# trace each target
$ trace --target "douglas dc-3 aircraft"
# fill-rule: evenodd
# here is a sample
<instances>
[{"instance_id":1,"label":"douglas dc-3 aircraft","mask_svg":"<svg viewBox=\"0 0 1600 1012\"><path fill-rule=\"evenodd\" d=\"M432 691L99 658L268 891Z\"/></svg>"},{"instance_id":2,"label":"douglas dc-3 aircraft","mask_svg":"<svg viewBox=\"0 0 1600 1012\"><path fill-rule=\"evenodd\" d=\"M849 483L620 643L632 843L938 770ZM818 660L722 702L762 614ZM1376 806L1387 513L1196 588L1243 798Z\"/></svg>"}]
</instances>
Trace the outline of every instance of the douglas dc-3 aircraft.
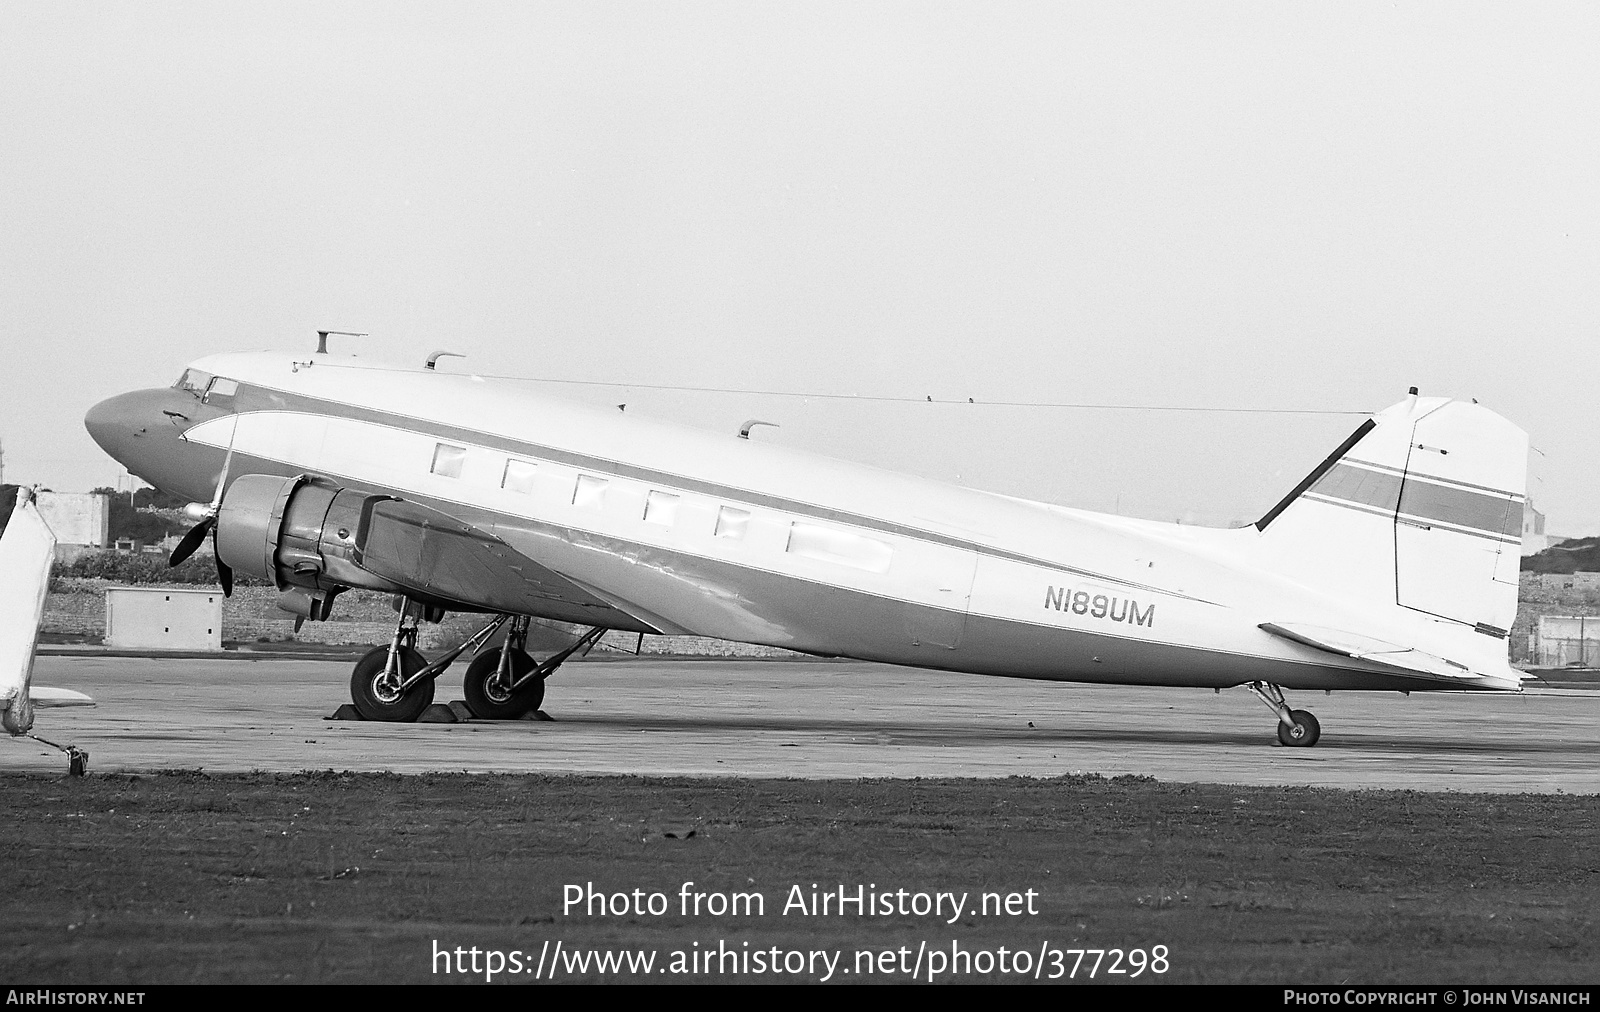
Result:
<instances>
[{"instance_id":1,"label":"douglas dc-3 aircraft","mask_svg":"<svg viewBox=\"0 0 1600 1012\"><path fill-rule=\"evenodd\" d=\"M352 700L368 720L414 721L433 699L434 680L459 650L428 663L415 649L418 622L462 610L494 617L466 646L478 651L463 680L467 705L481 718L513 718L541 705L546 675L606 630L699 635L896 664L1035 679L1217 688L1246 685L1276 714L1280 743L1311 747L1321 734L1315 717L1286 703L1283 690L1519 690L1521 676L1507 664L1507 638L1516 610L1527 435L1478 404L1412 395L1366 421L1258 523L1239 529L1209 529L1122 518L992 494L705 431L567 403L486 378L380 365L326 352L326 338L315 354L234 353L198 359L171 388L135 391L98 403L85 418L92 437L135 476L190 500L196 524L173 555L181 561L210 533L224 591L238 571L275 583L283 609L312 620L324 620L345 588L393 592L401 613L393 639L355 664ZM537 663L524 649L533 616L592 627L569 649Z\"/></svg>"}]
</instances>

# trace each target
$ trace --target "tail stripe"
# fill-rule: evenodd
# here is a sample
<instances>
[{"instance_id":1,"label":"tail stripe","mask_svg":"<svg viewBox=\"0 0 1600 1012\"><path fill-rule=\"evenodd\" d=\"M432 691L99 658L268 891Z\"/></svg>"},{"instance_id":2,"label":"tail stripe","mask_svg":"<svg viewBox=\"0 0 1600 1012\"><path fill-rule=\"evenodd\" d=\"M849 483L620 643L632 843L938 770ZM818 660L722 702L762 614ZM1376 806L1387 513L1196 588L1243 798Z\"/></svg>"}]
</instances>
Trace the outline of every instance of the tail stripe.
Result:
<instances>
[{"instance_id":1,"label":"tail stripe","mask_svg":"<svg viewBox=\"0 0 1600 1012\"><path fill-rule=\"evenodd\" d=\"M1399 506L1402 515L1459 527L1500 540L1519 543L1522 517L1521 501L1504 492L1492 495L1417 480L1414 476L1407 479Z\"/></svg>"},{"instance_id":2,"label":"tail stripe","mask_svg":"<svg viewBox=\"0 0 1600 1012\"><path fill-rule=\"evenodd\" d=\"M1399 476L1374 471L1341 462L1331 470L1308 491L1321 497L1373 507L1392 515L1400 503L1402 482Z\"/></svg>"},{"instance_id":3,"label":"tail stripe","mask_svg":"<svg viewBox=\"0 0 1600 1012\"><path fill-rule=\"evenodd\" d=\"M1324 497L1314 493L1308 493L1303 497L1308 500L1341 507L1358 512L1372 515L1390 521L1395 520L1395 512L1393 508L1374 508L1351 501Z\"/></svg>"},{"instance_id":4,"label":"tail stripe","mask_svg":"<svg viewBox=\"0 0 1600 1012\"><path fill-rule=\"evenodd\" d=\"M1422 525L1438 524L1465 533L1520 544L1521 497L1510 492L1498 490L1474 491L1459 483L1412 474L1403 481L1399 476L1343 461L1332 468L1304 494L1309 499L1399 518L1413 519Z\"/></svg>"}]
</instances>

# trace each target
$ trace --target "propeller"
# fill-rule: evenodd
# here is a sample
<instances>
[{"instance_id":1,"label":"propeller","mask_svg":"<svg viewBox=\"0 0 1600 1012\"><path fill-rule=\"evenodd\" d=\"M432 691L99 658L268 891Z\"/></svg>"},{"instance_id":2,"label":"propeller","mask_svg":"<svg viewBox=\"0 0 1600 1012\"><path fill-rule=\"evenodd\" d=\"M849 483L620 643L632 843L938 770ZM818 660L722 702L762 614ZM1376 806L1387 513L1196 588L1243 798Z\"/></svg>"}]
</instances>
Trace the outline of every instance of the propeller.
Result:
<instances>
[{"instance_id":1,"label":"propeller","mask_svg":"<svg viewBox=\"0 0 1600 1012\"><path fill-rule=\"evenodd\" d=\"M190 557L215 526L217 518L213 515L206 517L188 531L173 550L169 558L169 567L175 567Z\"/></svg>"},{"instance_id":2,"label":"propeller","mask_svg":"<svg viewBox=\"0 0 1600 1012\"><path fill-rule=\"evenodd\" d=\"M192 556L209 533L212 539L214 558L219 582L225 597L231 597L233 586L233 571L221 558L217 550L217 519L233 455L233 444L237 429L237 415L235 421L228 448L212 501L208 504L190 503L183 509L187 515L199 521L189 530L175 547L169 557L169 568L178 566Z\"/></svg>"}]
</instances>

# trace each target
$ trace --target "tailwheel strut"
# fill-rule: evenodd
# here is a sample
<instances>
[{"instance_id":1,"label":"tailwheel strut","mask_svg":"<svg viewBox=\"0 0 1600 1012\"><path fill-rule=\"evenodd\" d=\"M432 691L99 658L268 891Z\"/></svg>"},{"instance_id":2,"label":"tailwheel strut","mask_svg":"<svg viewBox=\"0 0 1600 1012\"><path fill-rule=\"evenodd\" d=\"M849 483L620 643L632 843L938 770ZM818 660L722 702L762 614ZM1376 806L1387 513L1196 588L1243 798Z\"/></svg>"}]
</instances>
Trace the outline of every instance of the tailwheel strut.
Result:
<instances>
[{"instance_id":1,"label":"tailwheel strut","mask_svg":"<svg viewBox=\"0 0 1600 1012\"><path fill-rule=\"evenodd\" d=\"M1252 681L1245 686L1277 715L1279 722L1277 732L1280 743L1290 747L1310 747L1316 744L1320 736L1320 726L1315 716L1308 711L1290 709L1280 686L1271 683Z\"/></svg>"}]
</instances>

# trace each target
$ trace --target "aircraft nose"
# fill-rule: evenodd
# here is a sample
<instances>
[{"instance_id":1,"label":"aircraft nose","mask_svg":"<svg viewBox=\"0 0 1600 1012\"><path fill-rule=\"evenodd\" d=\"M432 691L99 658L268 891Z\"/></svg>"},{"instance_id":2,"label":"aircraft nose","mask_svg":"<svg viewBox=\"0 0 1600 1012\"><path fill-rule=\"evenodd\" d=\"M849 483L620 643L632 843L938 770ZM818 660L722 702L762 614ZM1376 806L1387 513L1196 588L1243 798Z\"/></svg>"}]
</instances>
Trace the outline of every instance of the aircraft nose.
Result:
<instances>
[{"instance_id":1,"label":"aircraft nose","mask_svg":"<svg viewBox=\"0 0 1600 1012\"><path fill-rule=\"evenodd\" d=\"M144 436L150 423L150 406L147 392L137 391L116 396L97 403L86 414L84 424L94 441L107 453L120 461L125 460L129 445L133 439Z\"/></svg>"},{"instance_id":2,"label":"aircraft nose","mask_svg":"<svg viewBox=\"0 0 1600 1012\"><path fill-rule=\"evenodd\" d=\"M132 474L174 495L186 495L198 502L208 501L213 493L223 452L185 444L184 434L193 424L221 415L221 410L201 404L189 393L168 388L138 390L111 397L92 406L83 421L93 440Z\"/></svg>"},{"instance_id":3,"label":"aircraft nose","mask_svg":"<svg viewBox=\"0 0 1600 1012\"><path fill-rule=\"evenodd\" d=\"M138 467L148 464L189 421L183 404L173 404L171 390L146 389L121 394L95 404L85 415L84 424L94 441L108 454L136 474L142 474Z\"/></svg>"}]
</instances>

